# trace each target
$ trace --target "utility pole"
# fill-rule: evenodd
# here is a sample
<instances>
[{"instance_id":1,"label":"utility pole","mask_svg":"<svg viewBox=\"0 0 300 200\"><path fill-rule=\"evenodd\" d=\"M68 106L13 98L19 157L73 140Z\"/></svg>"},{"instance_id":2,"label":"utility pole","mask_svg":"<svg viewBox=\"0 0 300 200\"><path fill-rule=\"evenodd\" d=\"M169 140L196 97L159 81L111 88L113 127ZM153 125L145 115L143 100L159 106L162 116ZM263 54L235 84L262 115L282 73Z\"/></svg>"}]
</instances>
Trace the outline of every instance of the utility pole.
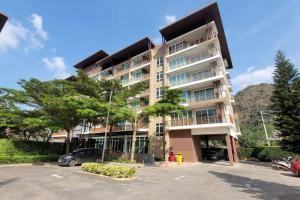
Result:
<instances>
[{"instance_id":1,"label":"utility pole","mask_svg":"<svg viewBox=\"0 0 300 200\"><path fill-rule=\"evenodd\" d=\"M113 91L111 90L109 94L109 104L107 114L106 124L105 131L105 135L103 147L102 151L102 155L101 162L104 163L104 157L106 148L107 138L108 127L109 121L110 111L111 103L112 95Z\"/></svg>"},{"instance_id":2,"label":"utility pole","mask_svg":"<svg viewBox=\"0 0 300 200\"><path fill-rule=\"evenodd\" d=\"M261 112L261 108L259 111L261 116L262 121L264 130L267 143L270 148L270 145L271 147L270 142L267 131L265 124L265 123L262 111Z\"/></svg>"}]
</instances>

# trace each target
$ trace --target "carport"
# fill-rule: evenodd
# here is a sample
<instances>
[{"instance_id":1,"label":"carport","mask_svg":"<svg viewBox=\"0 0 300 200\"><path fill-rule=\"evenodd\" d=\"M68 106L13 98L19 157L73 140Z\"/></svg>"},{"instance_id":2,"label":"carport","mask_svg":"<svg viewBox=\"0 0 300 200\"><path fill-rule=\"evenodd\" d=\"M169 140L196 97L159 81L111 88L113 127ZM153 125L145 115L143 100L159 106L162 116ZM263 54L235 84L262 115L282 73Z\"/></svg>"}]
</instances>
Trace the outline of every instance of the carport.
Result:
<instances>
[{"instance_id":1,"label":"carport","mask_svg":"<svg viewBox=\"0 0 300 200\"><path fill-rule=\"evenodd\" d=\"M237 137L236 139L234 128L229 124L214 124L212 125L201 125L201 127L197 127L190 129L180 129L178 130L174 129L169 131L170 145L170 152L179 153L179 152L183 154L184 160L186 162L198 162L203 160L203 153L201 149L201 145L207 143L210 138L217 138L224 141L225 145L224 145L227 150L229 163L232 166L238 162Z\"/></svg>"},{"instance_id":2,"label":"carport","mask_svg":"<svg viewBox=\"0 0 300 200\"><path fill-rule=\"evenodd\" d=\"M202 159L204 159L211 150L222 149L223 149L223 147L214 147L216 146L211 147L209 143L211 142L208 142L212 140L216 141L220 141L218 142L221 143L225 144L226 148L224 148L228 151L224 151L224 156L226 159L226 155L227 157L231 166L238 162L238 156L237 143L237 139L227 134L223 134L225 135L202 135L199 137L200 141L201 150L202 154Z\"/></svg>"}]
</instances>

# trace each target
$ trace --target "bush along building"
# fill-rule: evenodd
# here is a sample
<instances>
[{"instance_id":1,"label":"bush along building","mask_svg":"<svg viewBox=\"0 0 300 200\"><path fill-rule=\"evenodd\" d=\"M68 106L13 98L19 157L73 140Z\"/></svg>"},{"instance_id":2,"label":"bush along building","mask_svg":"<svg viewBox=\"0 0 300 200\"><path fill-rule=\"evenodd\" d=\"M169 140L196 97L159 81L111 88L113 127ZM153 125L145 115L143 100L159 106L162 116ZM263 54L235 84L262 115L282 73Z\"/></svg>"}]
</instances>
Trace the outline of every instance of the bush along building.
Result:
<instances>
[{"instance_id":1,"label":"bush along building","mask_svg":"<svg viewBox=\"0 0 300 200\"><path fill-rule=\"evenodd\" d=\"M209 138L218 139L223 141L228 150L228 157L231 165L238 161L237 154L237 136L239 132L232 106L234 100L231 94L232 88L229 74L232 64L217 3L213 3L159 30L162 36L162 44L156 45L147 37L113 54L109 55L102 50L92 55L75 65L75 68L82 70L94 80L107 79L119 79L124 87L129 87L139 82L145 82L149 87L130 102L132 106L141 107L153 104L162 97L162 87L183 89L183 96L185 100L186 111L182 116L175 113L164 119L160 117L150 118L149 123L139 129L136 144L136 153L142 154L147 153L152 154L156 158L163 158L165 144L169 152L182 153L185 161L192 162L202 161L204 154L203 149L207 148ZM131 145L132 132L130 123L124 122L113 128L112 141L112 152L117 153L129 153ZM105 127L96 126L86 131L78 132L77 136L83 138L94 138L96 142L95 147L103 148Z\"/></svg>"}]
</instances>

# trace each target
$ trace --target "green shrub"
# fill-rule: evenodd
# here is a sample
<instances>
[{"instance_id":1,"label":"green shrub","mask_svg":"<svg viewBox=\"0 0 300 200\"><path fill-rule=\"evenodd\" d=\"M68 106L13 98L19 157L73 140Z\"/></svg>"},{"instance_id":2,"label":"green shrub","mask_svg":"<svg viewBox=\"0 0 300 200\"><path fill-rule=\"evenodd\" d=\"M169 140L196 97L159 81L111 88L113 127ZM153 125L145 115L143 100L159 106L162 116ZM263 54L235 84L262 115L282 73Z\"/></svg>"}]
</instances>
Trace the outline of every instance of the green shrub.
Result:
<instances>
[{"instance_id":1,"label":"green shrub","mask_svg":"<svg viewBox=\"0 0 300 200\"><path fill-rule=\"evenodd\" d=\"M29 141L24 140L6 139L0 139L0 155L3 154L8 155L6 154L15 155L59 155L64 153L64 144L62 143L51 143L47 142Z\"/></svg>"},{"instance_id":2,"label":"green shrub","mask_svg":"<svg viewBox=\"0 0 300 200\"><path fill-rule=\"evenodd\" d=\"M271 160L276 159L285 158L291 156L293 157L295 154L291 152L285 151L278 147L264 147L256 156L256 158L261 161L273 161Z\"/></svg>"},{"instance_id":3,"label":"green shrub","mask_svg":"<svg viewBox=\"0 0 300 200\"><path fill-rule=\"evenodd\" d=\"M59 156L57 155L17 155L13 156L3 155L1 156L0 157L0 164L5 164L22 163L27 163L44 162L48 162L57 161Z\"/></svg>"},{"instance_id":4,"label":"green shrub","mask_svg":"<svg viewBox=\"0 0 300 200\"><path fill-rule=\"evenodd\" d=\"M130 164L134 164L136 163L135 159L134 161L130 161L129 159L118 157L119 158L115 157L107 157L105 160L109 162L123 163Z\"/></svg>"},{"instance_id":5,"label":"green shrub","mask_svg":"<svg viewBox=\"0 0 300 200\"><path fill-rule=\"evenodd\" d=\"M81 165L81 169L84 171L88 172L102 175L117 178L130 178L134 176L136 172L136 171L135 167L122 166L118 166L108 165L97 163L84 163Z\"/></svg>"},{"instance_id":6,"label":"green shrub","mask_svg":"<svg viewBox=\"0 0 300 200\"><path fill-rule=\"evenodd\" d=\"M295 156L295 154L294 153L282 150L281 147L256 147L252 148L240 148L240 157L243 158L255 158L261 161L273 161L271 160L276 159L285 158L291 156Z\"/></svg>"},{"instance_id":7,"label":"green shrub","mask_svg":"<svg viewBox=\"0 0 300 200\"><path fill-rule=\"evenodd\" d=\"M243 158L249 158L253 157L252 154L253 156L254 148L240 148L240 157Z\"/></svg>"}]
</instances>

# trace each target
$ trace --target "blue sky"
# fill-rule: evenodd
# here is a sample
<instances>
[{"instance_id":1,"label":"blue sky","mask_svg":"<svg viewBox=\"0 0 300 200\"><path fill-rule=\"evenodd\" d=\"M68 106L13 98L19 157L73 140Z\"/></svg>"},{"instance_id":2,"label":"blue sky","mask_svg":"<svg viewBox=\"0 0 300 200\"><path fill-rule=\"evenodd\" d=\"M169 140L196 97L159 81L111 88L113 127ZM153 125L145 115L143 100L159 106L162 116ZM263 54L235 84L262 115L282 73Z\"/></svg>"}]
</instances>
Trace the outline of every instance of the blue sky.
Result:
<instances>
[{"instance_id":1,"label":"blue sky","mask_svg":"<svg viewBox=\"0 0 300 200\"><path fill-rule=\"evenodd\" d=\"M7 14L10 19L0 34L0 87L18 88L17 81L21 79L38 78L44 80L64 77L75 72L73 66L82 59L100 49L104 49L110 54L146 36L152 38L155 42L160 40L159 28L196 10L211 2L207 0L171 0L167 1L155 0L148 1L134 0L85 1L63 0L40 1L30 0L0 0L0 12ZM279 0L228 1L224 0L218 2L227 39L234 67L231 71L233 86L235 92L249 85L264 82L271 82L275 52L279 49L285 51L288 57L299 69L300 61L299 37L300 33L300 1L296 0L283 1Z\"/></svg>"}]
</instances>

